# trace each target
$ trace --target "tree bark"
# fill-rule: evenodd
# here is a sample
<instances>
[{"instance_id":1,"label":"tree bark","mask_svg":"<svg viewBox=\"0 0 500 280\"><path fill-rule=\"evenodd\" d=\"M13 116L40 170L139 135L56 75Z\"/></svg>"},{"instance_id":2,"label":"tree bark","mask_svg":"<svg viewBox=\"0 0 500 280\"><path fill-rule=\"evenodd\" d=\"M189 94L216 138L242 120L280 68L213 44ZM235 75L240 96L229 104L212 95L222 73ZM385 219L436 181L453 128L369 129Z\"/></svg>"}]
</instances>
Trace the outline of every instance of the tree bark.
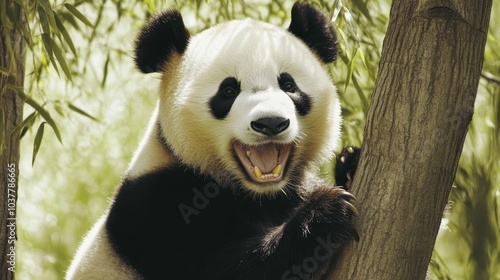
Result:
<instances>
[{"instance_id":1,"label":"tree bark","mask_svg":"<svg viewBox=\"0 0 500 280\"><path fill-rule=\"evenodd\" d=\"M367 118L360 162L351 188L358 200L357 205L360 214L357 223L361 241L349 243L338 261L333 265L326 279L391 279L421 279L425 278L442 215L454 178L469 123L472 117L476 92L481 72L492 0L425 0L411 1L393 0L389 24L383 47L378 75Z\"/></svg>"},{"instance_id":2,"label":"tree bark","mask_svg":"<svg viewBox=\"0 0 500 280\"><path fill-rule=\"evenodd\" d=\"M18 184L20 149L19 151L20 139L19 135L13 135L12 132L17 125L22 121L23 115L23 101L16 92L16 89L22 89L24 80L25 56L24 49L25 43L22 35L14 30L8 30L0 21L0 65L2 72L0 72L0 114L3 114L3 129L4 135L3 144L0 148L0 266L0 279L7 280L15 279L14 271L17 260L17 256L15 251L17 235L16 234L16 203L18 195ZM25 24L24 17L25 16L21 15L19 24ZM13 54L9 50L8 43L12 46Z\"/></svg>"}]
</instances>

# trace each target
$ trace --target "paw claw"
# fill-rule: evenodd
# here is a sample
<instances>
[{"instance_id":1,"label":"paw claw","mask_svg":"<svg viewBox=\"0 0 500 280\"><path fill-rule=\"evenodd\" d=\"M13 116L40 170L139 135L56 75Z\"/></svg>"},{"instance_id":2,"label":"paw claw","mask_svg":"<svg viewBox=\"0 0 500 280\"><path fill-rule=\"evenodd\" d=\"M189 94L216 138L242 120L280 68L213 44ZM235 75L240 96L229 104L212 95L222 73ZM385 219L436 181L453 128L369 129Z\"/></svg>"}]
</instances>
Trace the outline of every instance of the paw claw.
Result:
<instances>
[{"instance_id":1,"label":"paw claw","mask_svg":"<svg viewBox=\"0 0 500 280\"><path fill-rule=\"evenodd\" d=\"M341 197L347 200L352 200L356 201L356 199L354 195L344 190L340 195L340 197Z\"/></svg>"},{"instance_id":2,"label":"paw claw","mask_svg":"<svg viewBox=\"0 0 500 280\"><path fill-rule=\"evenodd\" d=\"M349 146L347 149L348 152L352 154L353 152L354 154L354 150L353 147Z\"/></svg>"},{"instance_id":3,"label":"paw claw","mask_svg":"<svg viewBox=\"0 0 500 280\"><path fill-rule=\"evenodd\" d=\"M355 216L359 216L359 213L355 206L350 203L351 202L346 201L344 202L347 207Z\"/></svg>"}]
</instances>

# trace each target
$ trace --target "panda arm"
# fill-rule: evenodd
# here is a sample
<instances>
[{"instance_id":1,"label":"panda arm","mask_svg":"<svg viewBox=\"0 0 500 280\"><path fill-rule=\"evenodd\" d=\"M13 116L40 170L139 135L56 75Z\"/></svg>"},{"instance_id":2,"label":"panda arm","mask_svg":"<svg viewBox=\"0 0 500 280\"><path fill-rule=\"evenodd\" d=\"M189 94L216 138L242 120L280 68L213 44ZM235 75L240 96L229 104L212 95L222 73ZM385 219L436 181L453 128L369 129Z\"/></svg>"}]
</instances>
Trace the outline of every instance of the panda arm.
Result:
<instances>
[{"instance_id":1,"label":"panda arm","mask_svg":"<svg viewBox=\"0 0 500 280\"><path fill-rule=\"evenodd\" d=\"M329 260L337 255L345 244L354 237L358 240L358 235L354 225L353 219L357 212L353 205L349 201L354 197L344 189L331 186L317 179L307 184L314 184L313 189L300 204L291 211L292 214L280 223L269 225L276 221L275 217L268 216L267 221L260 224L260 228L246 237L226 246L213 259L205 279L241 279L261 279L265 280L286 279L308 279L323 272Z\"/></svg>"},{"instance_id":2,"label":"panda arm","mask_svg":"<svg viewBox=\"0 0 500 280\"><path fill-rule=\"evenodd\" d=\"M347 242L353 238L359 238L353 222L354 216L358 213L349 200L354 198L351 194L340 188L321 185L315 188L298 208L288 221L284 222L282 232L266 238L272 240L263 244L261 252L265 255L272 255L271 262L278 262L282 260L288 261L278 279L297 279L293 276L315 275L321 272L330 259L336 256Z\"/></svg>"}]
</instances>

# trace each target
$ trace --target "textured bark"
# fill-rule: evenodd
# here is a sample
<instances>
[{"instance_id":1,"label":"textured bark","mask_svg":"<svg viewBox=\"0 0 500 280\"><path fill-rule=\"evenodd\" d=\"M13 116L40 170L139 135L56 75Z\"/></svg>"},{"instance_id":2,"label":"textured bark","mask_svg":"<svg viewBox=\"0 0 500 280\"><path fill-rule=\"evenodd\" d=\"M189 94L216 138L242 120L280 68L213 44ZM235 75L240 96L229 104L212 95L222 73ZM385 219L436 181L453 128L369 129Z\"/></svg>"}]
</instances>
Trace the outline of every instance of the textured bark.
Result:
<instances>
[{"instance_id":1,"label":"textured bark","mask_svg":"<svg viewBox=\"0 0 500 280\"><path fill-rule=\"evenodd\" d=\"M361 240L348 245L338 262L333 264L327 279L391 279L424 279L426 274L442 215L453 181L469 123L472 117L474 102L481 71L492 2L488 0L408 1L394 0L391 11L390 20L382 52L378 76L367 118L360 162L351 187L358 200L357 205L360 214L357 225Z\"/></svg>"},{"instance_id":2,"label":"textured bark","mask_svg":"<svg viewBox=\"0 0 500 280\"><path fill-rule=\"evenodd\" d=\"M13 266L7 262L12 258L8 255L12 252L10 247L17 245L8 242L9 235L15 234L16 227L12 226L15 221L16 215L16 211L15 207L8 207L13 205L12 200L16 201L18 196L17 188L17 184L19 176L19 161L20 153L19 148L20 140L19 136L13 136L12 132L17 125L22 121L23 113L23 101L13 89L23 87L25 59L24 48L24 42L20 33L13 31L9 31L5 32L4 27L0 22L0 68L7 70L8 74L0 73L0 108L4 115L4 133L5 137L3 145L0 155L0 279L5 280L15 279L14 272L9 271L9 267ZM11 56L7 46L8 41L5 36L8 36L15 56ZM24 24L24 20L20 20L20 24Z\"/></svg>"}]
</instances>

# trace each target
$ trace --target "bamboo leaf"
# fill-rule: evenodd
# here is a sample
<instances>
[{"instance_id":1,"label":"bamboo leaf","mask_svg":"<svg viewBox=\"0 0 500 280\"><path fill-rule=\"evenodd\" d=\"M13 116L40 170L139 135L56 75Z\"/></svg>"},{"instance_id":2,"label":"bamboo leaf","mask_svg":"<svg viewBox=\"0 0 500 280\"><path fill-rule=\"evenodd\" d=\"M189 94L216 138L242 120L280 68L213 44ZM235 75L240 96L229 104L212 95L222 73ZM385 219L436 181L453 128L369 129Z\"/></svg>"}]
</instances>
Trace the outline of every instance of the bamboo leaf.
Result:
<instances>
[{"instance_id":1,"label":"bamboo leaf","mask_svg":"<svg viewBox=\"0 0 500 280\"><path fill-rule=\"evenodd\" d=\"M76 58L78 58L76 49L74 45L71 37L64 26L61 20L57 14L54 14L55 20L58 27L62 35L68 46L69 46L75 57Z\"/></svg>"},{"instance_id":2,"label":"bamboo leaf","mask_svg":"<svg viewBox=\"0 0 500 280\"><path fill-rule=\"evenodd\" d=\"M20 18L21 14L25 14L26 13L24 7L23 9L23 4L18 2L20 0L15 0L8 12L7 14L9 17L14 26L14 29L20 32L27 43L26 45L33 51L33 41L32 37L30 33L29 26L28 24L21 24Z\"/></svg>"},{"instance_id":3,"label":"bamboo leaf","mask_svg":"<svg viewBox=\"0 0 500 280\"><path fill-rule=\"evenodd\" d=\"M95 117L91 115L85 111L79 108L73 104L72 103L68 103L68 107L72 110L80 114L93 120L98 122L99 120Z\"/></svg>"},{"instance_id":4,"label":"bamboo leaf","mask_svg":"<svg viewBox=\"0 0 500 280\"><path fill-rule=\"evenodd\" d=\"M16 127L13 131L13 135L19 135L22 139L22 137L27 129L31 128L35 120L38 115L38 114L36 111L32 113L27 117L19 124Z\"/></svg>"},{"instance_id":5,"label":"bamboo leaf","mask_svg":"<svg viewBox=\"0 0 500 280\"><path fill-rule=\"evenodd\" d=\"M64 11L60 11L59 10L58 15L61 19L64 19L64 22L67 23L71 24L77 31L81 31L80 27L75 19L75 17L69 12Z\"/></svg>"},{"instance_id":6,"label":"bamboo leaf","mask_svg":"<svg viewBox=\"0 0 500 280\"><path fill-rule=\"evenodd\" d=\"M357 53L358 48L357 50L356 48L348 64L348 70L345 83L345 87L344 91L346 92L349 84L352 77L352 76L354 69L355 64L355 60Z\"/></svg>"},{"instance_id":7,"label":"bamboo leaf","mask_svg":"<svg viewBox=\"0 0 500 280\"><path fill-rule=\"evenodd\" d=\"M366 69L367 68L368 70L368 64L367 66L366 59L364 53L361 48L358 48L358 52L363 63Z\"/></svg>"},{"instance_id":8,"label":"bamboo leaf","mask_svg":"<svg viewBox=\"0 0 500 280\"><path fill-rule=\"evenodd\" d=\"M63 142L62 141L60 133L58 128L55 122L50 115L51 114L47 111L33 99L26 95L22 92L18 92L18 93L24 101L26 103L35 109L45 120L52 128L58 139L61 144Z\"/></svg>"},{"instance_id":9,"label":"bamboo leaf","mask_svg":"<svg viewBox=\"0 0 500 280\"><path fill-rule=\"evenodd\" d=\"M51 38L49 38L49 41L52 48L53 53L55 56L68 80L72 81L72 78L70 70L68 66L61 50L55 41Z\"/></svg>"},{"instance_id":10,"label":"bamboo leaf","mask_svg":"<svg viewBox=\"0 0 500 280\"><path fill-rule=\"evenodd\" d=\"M352 2L358 9L368 20L372 21L372 19L369 11L365 2L361 0L352 0Z\"/></svg>"},{"instance_id":11,"label":"bamboo leaf","mask_svg":"<svg viewBox=\"0 0 500 280\"><path fill-rule=\"evenodd\" d=\"M72 13L72 14L89 27L94 28L93 24L77 9L72 5L67 3L63 5Z\"/></svg>"},{"instance_id":12,"label":"bamboo leaf","mask_svg":"<svg viewBox=\"0 0 500 280\"><path fill-rule=\"evenodd\" d=\"M369 103L367 99L364 94L364 92L359 84L355 75L352 76L352 81L358 95L363 105L362 108L365 115L368 113Z\"/></svg>"},{"instance_id":13,"label":"bamboo leaf","mask_svg":"<svg viewBox=\"0 0 500 280\"><path fill-rule=\"evenodd\" d=\"M56 63L54 59L53 51L51 41L50 35L43 33L42 36L42 41L46 52L48 56L50 61L58 74L59 76L59 71Z\"/></svg>"},{"instance_id":14,"label":"bamboo leaf","mask_svg":"<svg viewBox=\"0 0 500 280\"><path fill-rule=\"evenodd\" d=\"M7 11L7 7L6 6L7 2L5 1L0 1L0 20L2 24L2 26L6 28L7 29L3 31L6 32L7 32L10 30L12 30L13 26L6 12Z\"/></svg>"},{"instance_id":15,"label":"bamboo leaf","mask_svg":"<svg viewBox=\"0 0 500 280\"><path fill-rule=\"evenodd\" d=\"M66 116L64 111L62 107L61 106L61 102L57 101L53 104L54 106L54 108L58 114L64 117Z\"/></svg>"},{"instance_id":16,"label":"bamboo leaf","mask_svg":"<svg viewBox=\"0 0 500 280\"><path fill-rule=\"evenodd\" d=\"M47 0L39 0L39 3L42 8L45 12L45 15L47 19L49 26L52 27L52 31L58 35L60 33L54 16L54 12L50 4Z\"/></svg>"},{"instance_id":17,"label":"bamboo leaf","mask_svg":"<svg viewBox=\"0 0 500 280\"><path fill-rule=\"evenodd\" d=\"M38 12L40 23L42 27L43 32L49 36L50 37L51 32L48 17L47 19L47 15L44 9L40 6L38 6Z\"/></svg>"},{"instance_id":18,"label":"bamboo leaf","mask_svg":"<svg viewBox=\"0 0 500 280\"><path fill-rule=\"evenodd\" d=\"M42 122L39 127L35 136L33 149L32 162L32 166L33 166L37 155L41 144L42 138L43 140L44 128L45 122Z\"/></svg>"},{"instance_id":19,"label":"bamboo leaf","mask_svg":"<svg viewBox=\"0 0 500 280\"><path fill-rule=\"evenodd\" d=\"M101 84L101 88L104 88L107 78L108 73L108 69L110 60L110 56L108 52L108 54L104 65L103 74L103 78Z\"/></svg>"}]
</instances>

